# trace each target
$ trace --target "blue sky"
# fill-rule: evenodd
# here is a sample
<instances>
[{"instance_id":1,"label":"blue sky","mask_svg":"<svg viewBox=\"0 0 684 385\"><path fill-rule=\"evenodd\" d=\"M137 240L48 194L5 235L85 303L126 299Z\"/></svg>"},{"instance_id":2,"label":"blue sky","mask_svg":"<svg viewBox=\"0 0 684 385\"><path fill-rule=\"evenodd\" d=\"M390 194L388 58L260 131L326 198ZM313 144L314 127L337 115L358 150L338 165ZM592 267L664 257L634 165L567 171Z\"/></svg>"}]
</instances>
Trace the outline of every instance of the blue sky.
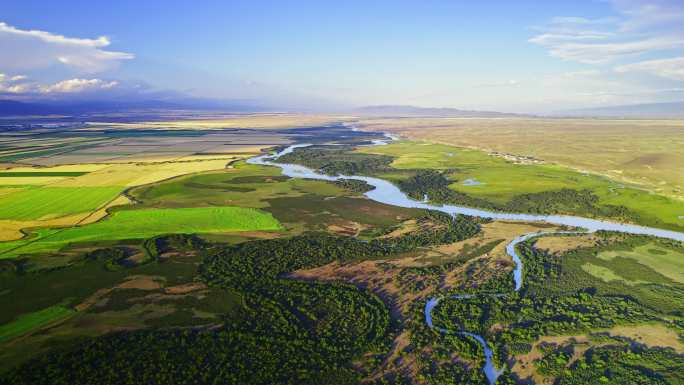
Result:
<instances>
[{"instance_id":1,"label":"blue sky","mask_svg":"<svg viewBox=\"0 0 684 385\"><path fill-rule=\"evenodd\" d=\"M231 99L246 99L286 107L320 107L395 104L534 112L546 112L571 108L632 103L684 100L684 1L589 0L585 1L254 1L4 1L0 15L0 92L5 97L28 98L118 97L171 91L196 96Z\"/></svg>"}]
</instances>

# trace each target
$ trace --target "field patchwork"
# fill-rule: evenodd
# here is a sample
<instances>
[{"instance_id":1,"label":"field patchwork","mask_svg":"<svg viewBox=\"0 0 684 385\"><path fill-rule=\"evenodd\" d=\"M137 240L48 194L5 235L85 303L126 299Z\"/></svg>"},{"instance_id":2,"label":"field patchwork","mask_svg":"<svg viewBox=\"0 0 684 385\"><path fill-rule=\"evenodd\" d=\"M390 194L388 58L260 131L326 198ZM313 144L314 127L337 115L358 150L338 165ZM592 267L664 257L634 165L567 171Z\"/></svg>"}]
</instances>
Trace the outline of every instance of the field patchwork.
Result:
<instances>
[{"instance_id":1,"label":"field patchwork","mask_svg":"<svg viewBox=\"0 0 684 385\"><path fill-rule=\"evenodd\" d=\"M55 252L72 243L112 240L143 239L162 234L181 233L221 233L258 230L265 231L281 230L280 224L268 213L256 209L235 207L202 207L196 208L122 210L101 221L87 225L62 229L46 229L38 230L30 237L15 241L0 243L0 259L24 254L42 252Z\"/></svg>"}]
</instances>

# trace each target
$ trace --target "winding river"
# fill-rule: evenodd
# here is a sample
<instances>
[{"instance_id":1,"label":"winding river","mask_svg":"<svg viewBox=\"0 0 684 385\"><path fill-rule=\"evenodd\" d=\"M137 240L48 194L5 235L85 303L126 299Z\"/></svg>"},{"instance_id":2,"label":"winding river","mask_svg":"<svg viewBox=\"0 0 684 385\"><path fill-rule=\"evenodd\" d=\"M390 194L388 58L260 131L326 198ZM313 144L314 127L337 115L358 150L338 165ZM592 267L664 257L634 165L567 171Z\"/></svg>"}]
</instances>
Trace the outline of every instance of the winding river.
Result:
<instances>
[{"instance_id":1,"label":"winding river","mask_svg":"<svg viewBox=\"0 0 684 385\"><path fill-rule=\"evenodd\" d=\"M642 226L574 216L560 215L540 215L516 213L496 212L455 205L437 205L411 199L395 185L388 181L378 178L363 176L348 176L342 175L334 176L324 175L302 165L276 163L274 160L299 148L308 146L312 144L294 144L273 155L266 154L248 159L246 163L258 165L273 166L281 168L283 175L294 178L301 178L334 181L341 179L349 179L363 181L375 188L365 193L366 197L377 202L400 207L436 210L452 215L460 214L497 220L502 220L532 222L542 222L557 225L581 228L588 232L593 232L601 230L627 233L641 235L649 235L676 240L684 242L684 233ZM521 258L516 249L516 245L531 238L542 235L577 233L570 231L558 232L536 232L520 236L509 243L506 248L507 252L515 262L514 276L515 290L519 291L523 284L523 266ZM458 331L458 333L472 337L482 346L485 354L485 363L483 371L490 385L494 385L498 377L503 373L503 369L497 369L493 362L493 353L482 336L466 331ZM425 322L431 328L435 328L432 321L432 311L442 298L430 298L426 303L425 310ZM372 145L385 145L388 141L374 140ZM474 295L462 294L450 298L470 298ZM453 332L445 329L437 328L440 332L446 333ZM388 140L395 140L393 136L387 135Z\"/></svg>"}]
</instances>

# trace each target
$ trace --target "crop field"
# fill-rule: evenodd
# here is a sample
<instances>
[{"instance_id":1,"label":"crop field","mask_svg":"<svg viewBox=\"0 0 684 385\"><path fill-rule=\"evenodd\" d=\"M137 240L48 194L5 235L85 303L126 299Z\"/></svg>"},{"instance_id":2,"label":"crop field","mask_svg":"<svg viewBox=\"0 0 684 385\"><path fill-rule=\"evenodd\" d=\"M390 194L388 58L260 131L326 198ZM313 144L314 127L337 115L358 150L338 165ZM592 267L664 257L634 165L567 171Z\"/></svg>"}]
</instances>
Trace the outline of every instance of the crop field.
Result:
<instances>
[{"instance_id":1,"label":"crop field","mask_svg":"<svg viewBox=\"0 0 684 385\"><path fill-rule=\"evenodd\" d=\"M352 117L346 116L312 115L300 114L284 114L240 114L212 117L202 117L165 121L152 121L136 123L121 123L117 124L107 123L104 126L125 129L150 129L177 130L182 129L205 130L211 130L231 128L272 129L318 126L330 124L350 119ZM101 125L93 125L96 128Z\"/></svg>"},{"instance_id":2,"label":"crop field","mask_svg":"<svg viewBox=\"0 0 684 385\"><path fill-rule=\"evenodd\" d=\"M0 240L10 240L22 237L21 229L73 225L88 221L97 210L109 207L113 203L127 203L116 199L128 188L152 183L182 175L223 169L231 162L244 158L246 154L220 154L208 156L192 156L182 157L173 161L159 161L116 163L85 163L47 167L14 167L2 172L14 176L0 177ZM45 174L53 176L34 176L38 174Z\"/></svg>"},{"instance_id":3,"label":"crop field","mask_svg":"<svg viewBox=\"0 0 684 385\"><path fill-rule=\"evenodd\" d=\"M360 198L360 193L353 193L328 182L283 177L276 168L251 165L238 161L233 169L186 176L132 189L129 193L139 202L139 207L171 208L178 207L234 206L257 208L269 212L282 223L289 233L299 233L307 230L326 231L358 235L375 229L393 225L402 219L416 214L416 210L397 208Z\"/></svg>"},{"instance_id":4,"label":"crop field","mask_svg":"<svg viewBox=\"0 0 684 385\"><path fill-rule=\"evenodd\" d=\"M308 181L300 179L291 179L280 176L279 170L275 168L251 165L241 162L235 164L235 168L224 171L187 176L173 179L148 186L141 187L131 190L131 195L148 205L156 207L186 207L199 204L204 205L237 205L243 207L263 208L269 206L268 199L287 196L300 196L305 194L309 191L324 195L341 195L342 191L331 184L319 181Z\"/></svg>"},{"instance_id":5,"label":"crop field","mask_svg":"<svg viewBox=\"0 0 684 385\"><path fill-rule=\"evenodd\" d=\"M253 209L236 207L207 207L203 208L155 209L124 210L116 212L104 220L87 225L63 229L38 230L34 237L8 242L0 243L0 254L3 258L27 253L46 252L55 252L67 245L80 242L88 242L108 240L143 239L162 234L173 233L220 233L259 230L265 231L280 230L280 225L270 214Z\"/></svg>"},{"instance_id":6,"label":"crop field","mask_svg":"<svg viewBox=\"0 0 684 385\"><path fill-rule=\"evenodd\" d=\"M542 192L567 188L577 190L588 189L599 198L599 205L622 205L639 214L647 225L650 217L660 221L667 227L675 229L684 228L684 221L680 218L684 213L684 201L648 192L635 186L622 184L606 177L579 172L566 167L550 164L520 164L490 155L482 151L446 145L404 141L384 146L360 148L357 152L387 155L396 157L391 166L398 169L407 169L426 168L448 170L452 180L457 180L448 187L458 191L498 203L504 203L521 194ZM406 178L402 175L394 176L390 174L387 178Z\"/></svg>"},{"instance_id":7,"label":"crop field","mask_svg":"<svg viewBox=\"0 0 684 385\"><path fill-rule=\"evenodd\" d=\"M0 188L11 187L19 187L45 185L55 183L70 178L79 177L98 170L108 167L106 164L85 164L65 165L49 167L29 167L6 164L4 170L0 170Z\"/></svg>"},{"instance_id":8,"label":"crop field","mask_svg":"<svg viewBox=\"0 0 684 385\"><path fill-rule=\"evenodd\" d=\"M105 203L115 198L123 190L123 186L113 186L93 187L89 186L75 187L60 187L45 186L34 188L26 188L0 197L0 220L29 220L46 219L93 211Z\"/></svg>"}]
</instances>

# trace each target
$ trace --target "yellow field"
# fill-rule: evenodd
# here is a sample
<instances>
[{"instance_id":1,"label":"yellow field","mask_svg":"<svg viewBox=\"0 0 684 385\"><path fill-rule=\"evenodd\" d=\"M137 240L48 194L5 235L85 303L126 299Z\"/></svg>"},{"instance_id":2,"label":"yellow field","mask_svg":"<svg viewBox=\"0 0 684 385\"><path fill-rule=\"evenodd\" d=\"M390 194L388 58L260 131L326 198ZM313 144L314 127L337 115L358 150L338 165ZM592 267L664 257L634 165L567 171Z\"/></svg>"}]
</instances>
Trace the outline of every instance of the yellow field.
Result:
<instances>
[{"instance_id":1,"label":"yellow field","mask_svg":"<svg viewBox=\"0 0 684 385\"><path fill-rule=\"evenodd\" d=\"M74 200L78 199L78 189L93 187L120 187L122 192L128 188L156 182L178 176L200 172L224 169L230 162L250 155L239 155L189 156L173 162L147 162L112 164L87 164L38 168L42 171L92 171L87 174L74 177L56 177L49 183L39 184L39 189L46 187L74 188ZM50 227L72 226L78 224L85 224L97 221L106 215L106 209L118 205L131 203L125 196L119 195L112 200L104 202L93 211L82 212L74 214L60 215L59 203L54 204L54 215L28 220L20 220L6 219L0 220L0 241L15 240L24 236L21 230ZM0 199L14 193L22 194L19 188L0 188ZM19 179L25 184L33 177L23 177L19 178L0 178L1 179ZM10 170L35 171L37 168L18 167Z\"/></svg>"},{"instance_id":2,"label":"yellow field","mask_svg":"<svg viewBox=\"0 0 684 385\"><path fill-rule=\"evenodd\" d=\"M123 195L120 195L113 200L107 203L95 211L59 217L58 218L29 221L0 220L0 241L7 241L19 239L24 236L23 230L51 227L64 227L76 225L83 225L95 222L103 218L108 214L107 210L111 207L123 205L131 203L130 199Z\"/></svg>"},{"instance_id":3,"label":"yellow field","mask_svg":"<svg viewBox=\"0 0 684 385\"><path fill-rule=\"evenodd\" d=\"M608 176L614 179L636 184L655 192L684 200L684 120L607 120L585 119L459 118L407 118L403 119L367 119L360 122L359 126L366 130L391 132L412 139L449 144L499 153L530 157L544 161L571 167L575 169Z\"/></svg>"},{"instance_id":4,"label":"yellow field","mask_svg":"<svg viewBox=\"0 0 684 385\"><path fill-rule=\"evenodd\" d=\"M181 175L225 168L228 163L234 160L244 158L240 156L221 156L205 160L181 160L175 161L124 163L111 164L106 167L82 176L62 180L51 185L57 187L86 187L119 186L132 187L155 182Z\"/></svg>"},{"instance_id":5,"label":"yellow field","mask_svg":"<svg viewBox=\"0 0 684 385\"><path fill-rule=\"evenodd\" d=\"M223 116L215 118L206 118L163 121L154 121L139 123L89 123L94 129L103 126L126 129L153 129L176 130L182 129L207 130L229 128L272 129L302 127L330 124L352 119L348 116L309 115L303 114L274 114L251 114Z\"/></svg>"},{"instance_id":6,"label":"yellow field","mask_svg":"<svg viewBox=\"0 0 684 385\"><path fill-rule=\"evenodd\" d=\"M9 164L7 164L3 171L14 172L91 172L100 170L110 166L106 164L80 164L62 165L50 167L33 167L25 166L13 167ZM45 185L54 183L74 177L62 176L31 176L29 177L6 177L0 178L0 186L36 185Z\"/></svg>"}]
</instances>

